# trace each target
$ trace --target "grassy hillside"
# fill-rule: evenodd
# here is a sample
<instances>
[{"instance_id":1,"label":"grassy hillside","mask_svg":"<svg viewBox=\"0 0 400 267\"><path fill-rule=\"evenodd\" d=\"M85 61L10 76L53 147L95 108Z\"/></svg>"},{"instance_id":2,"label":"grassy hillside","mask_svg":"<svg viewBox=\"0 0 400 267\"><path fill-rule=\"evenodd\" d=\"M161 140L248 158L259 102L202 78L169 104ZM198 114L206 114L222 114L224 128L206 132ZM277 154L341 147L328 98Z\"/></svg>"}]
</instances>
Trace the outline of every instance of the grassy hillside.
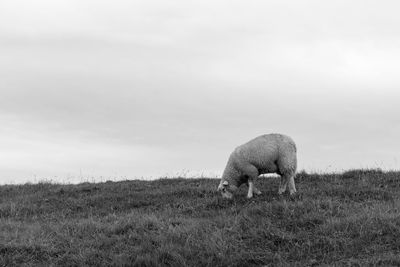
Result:
<instances>
[{"instance_id":1,"label":"grassy hillside","mask_svg":"<svg viewBox=\"0 0 400 267\"><path fill-rule=\"evenodd\" d=\"M223 200L215 191L219 181L212 179L163 179L155 181L129 181L92 184L64 185L46 183L0 186L0 266L26 265L125 266L255 266L269 265L278 266L296 265L301 266L336 265L364 266L369 265L400 266L400 172L365 171L359 170L342 174L316 175L299 173L296 180L299 195L293 198L277 196L278 178L261 178L256 183L264 194L251 200L245 199L246 187L242 188L233 200Z\"/></svg>"}]
</instances>

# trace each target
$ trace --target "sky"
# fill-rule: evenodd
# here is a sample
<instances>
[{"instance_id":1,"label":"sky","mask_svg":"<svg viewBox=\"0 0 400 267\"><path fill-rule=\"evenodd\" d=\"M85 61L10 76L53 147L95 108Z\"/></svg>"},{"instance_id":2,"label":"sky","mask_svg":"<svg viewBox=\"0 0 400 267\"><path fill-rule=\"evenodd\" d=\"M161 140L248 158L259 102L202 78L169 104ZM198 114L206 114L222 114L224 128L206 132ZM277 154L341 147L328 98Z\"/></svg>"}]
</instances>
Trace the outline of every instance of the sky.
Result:
<instances>
[{"instance_id":1,"label":"sky","mask_svg":"<svg viewBox=\"0 0 400 267\"><path fill-rule=\"evenodd\" d=\"M229 155L235 147L259 135L272 132L288 134L297 142L299 169L311 172L328 172L359 168L400 169L400 163L400 76L398 72L400 68L400 2L363 0L343 1L257 1L220 0L184 1L139 0L135 1L75 0L0 0L0 183L19 183L49 180L68 183L131 179L151 179L168 176L194 177L198 176L217 177L222 173Z\"/></svg>"}]
</instances>

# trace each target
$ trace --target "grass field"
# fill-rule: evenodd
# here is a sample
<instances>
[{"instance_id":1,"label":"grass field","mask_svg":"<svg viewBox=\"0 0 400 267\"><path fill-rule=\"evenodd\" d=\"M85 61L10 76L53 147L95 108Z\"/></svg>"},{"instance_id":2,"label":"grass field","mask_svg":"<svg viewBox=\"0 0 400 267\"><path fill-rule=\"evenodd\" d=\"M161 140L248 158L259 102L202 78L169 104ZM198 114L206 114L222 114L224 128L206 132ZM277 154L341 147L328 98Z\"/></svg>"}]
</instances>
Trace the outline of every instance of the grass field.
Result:
<instances>
[{"instance_id":1,"label":"grass field","mask_svg":"<svg viewBox=\"0 0 400 267\"><path fill-rule=\"evenodd\" d=\"M264 194L251 200L245 198L247 188L243 187L232 201L223 199L215 191L219 181L215 179L162 179L154 181L130 181L63 185L48 183L0 186L0 266L47 266L54 265L85 266L294 266L342 265L351 266L400 266L400 172L383 172L379 170L355 170L339 174L327 174L323 175L299 173L296 179L298 193L293 199L288 196L278 197L278 178L261 178L255 183Z\"/></svg>"}]
</instances>

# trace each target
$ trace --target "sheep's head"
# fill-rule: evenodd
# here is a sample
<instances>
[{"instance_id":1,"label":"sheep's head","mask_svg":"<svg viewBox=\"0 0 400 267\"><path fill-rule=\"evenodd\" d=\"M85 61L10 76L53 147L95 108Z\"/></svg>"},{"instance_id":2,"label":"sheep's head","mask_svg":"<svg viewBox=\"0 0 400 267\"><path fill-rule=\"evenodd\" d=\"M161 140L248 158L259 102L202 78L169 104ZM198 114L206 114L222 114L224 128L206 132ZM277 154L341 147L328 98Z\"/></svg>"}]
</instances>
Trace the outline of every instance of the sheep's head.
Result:
<instances>
[{"instance_id":1,"label":"sheep's head","mask_svg":"<svg viewBox=\"0 0 400 267\"><path fill-rule=\"evenodd\" d=\"M220 192L221 192L223 198L231 199L233 196L233 192L237 190L237 186L230 183L226 180L221 180L221 181L218 187L217 191Z\"/></svg>"}]
</instances>

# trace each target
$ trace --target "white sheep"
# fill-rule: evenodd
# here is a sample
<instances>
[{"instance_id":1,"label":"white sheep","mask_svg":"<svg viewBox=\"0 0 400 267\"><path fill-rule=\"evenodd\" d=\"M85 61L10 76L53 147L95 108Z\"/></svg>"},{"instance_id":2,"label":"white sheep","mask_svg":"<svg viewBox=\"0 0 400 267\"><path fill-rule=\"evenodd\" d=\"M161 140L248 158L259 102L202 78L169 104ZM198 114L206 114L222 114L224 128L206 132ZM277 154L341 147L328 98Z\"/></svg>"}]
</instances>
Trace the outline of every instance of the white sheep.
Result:
<instances>
[{"instance_id":1,"label":"white sheep","mask_svg":"<svg viewBox=\"0 0 400 267\"><path fill-rule=\"evenodd\" d=\"M267 134L255 138L244 144L237 147L231 154L224 171L218 189L224 198L232 198L233 194L241 184L248 184L248 191L247 198L252 198L254 193L258 195L262 193L254 186L254 181L259 175L269 173L278 173L281 177L278 193L280 195L285 192L287 187L289 187L290 195L293 195L296 191L294 180L297 166L296 146L293 140L288 136L280 134Z\"/></svg>"}]
</instances>

